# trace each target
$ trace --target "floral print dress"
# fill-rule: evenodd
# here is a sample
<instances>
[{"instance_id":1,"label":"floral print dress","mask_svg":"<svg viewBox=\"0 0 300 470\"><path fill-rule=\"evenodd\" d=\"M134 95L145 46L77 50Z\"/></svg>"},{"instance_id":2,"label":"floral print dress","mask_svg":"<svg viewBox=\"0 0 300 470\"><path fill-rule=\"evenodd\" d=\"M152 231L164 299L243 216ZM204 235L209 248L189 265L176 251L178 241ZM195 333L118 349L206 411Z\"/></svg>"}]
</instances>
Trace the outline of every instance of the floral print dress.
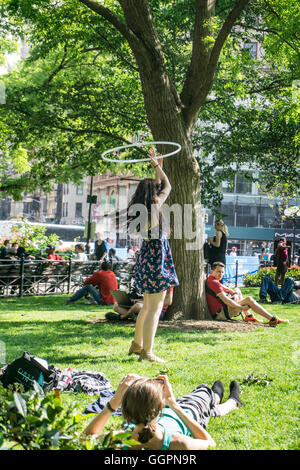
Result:
<instances>
[{"instance_id":1,"label":"floral print dress","mask_svg":"<svg viewBox=\"0 0 300 470\"><path fill-rule=\"evenodd\" d=\"M168 239L163 235L157 239L144 239L142 245L140 252L138 256L135 268L134 288L141 294L146 293L152 294L161 292L167 290L171 287L179 286L179 284Z\"/></svg>"}]
</instances>

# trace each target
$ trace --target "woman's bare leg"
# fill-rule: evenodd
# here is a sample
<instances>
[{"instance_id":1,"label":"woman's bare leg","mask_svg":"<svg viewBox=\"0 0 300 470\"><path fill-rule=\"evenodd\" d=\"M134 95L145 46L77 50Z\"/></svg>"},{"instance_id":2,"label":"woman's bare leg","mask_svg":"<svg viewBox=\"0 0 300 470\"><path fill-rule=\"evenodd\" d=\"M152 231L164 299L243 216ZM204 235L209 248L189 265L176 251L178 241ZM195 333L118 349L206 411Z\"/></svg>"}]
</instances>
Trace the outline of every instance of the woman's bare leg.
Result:
<instances>
[{"instance_id":1,"label":"woman's bare leg","mask_svg":"<svg viewBox=\"0 0 300 470\"><path fill-rule=\"evenodd\" d=\"M166 291L161 291L163 292L152 294L148 294L148 309L143 325L143 348L146 353L152 353L153 344L158 324L160 314L164 304L165 294L166 296Z\"/></svg>"},{"instance_id":2,"label":"woman's bare leg","mask_svg":"<svg viewBox=\"0 0 300 470\"><path fill-rule=\"evenodd\" d=\"M143 305L137 317L135 330L134 341L143 348L143 332L144 322L148 312L149 302L149 294L144 293L144 298Z\"/></svg>"}]
</instances>

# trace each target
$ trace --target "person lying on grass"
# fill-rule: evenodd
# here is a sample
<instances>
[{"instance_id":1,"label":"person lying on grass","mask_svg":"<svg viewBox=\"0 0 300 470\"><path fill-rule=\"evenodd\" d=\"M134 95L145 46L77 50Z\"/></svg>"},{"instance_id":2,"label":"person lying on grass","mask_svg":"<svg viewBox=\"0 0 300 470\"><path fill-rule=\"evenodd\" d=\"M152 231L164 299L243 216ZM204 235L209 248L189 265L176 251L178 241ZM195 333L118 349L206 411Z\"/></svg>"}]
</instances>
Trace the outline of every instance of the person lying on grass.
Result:
<instances>
[{"instance_id":1,"label":"person lying on grass","mask_svg":"<svg viewBox=\"0 0 300 470\"><path fill-rule=\"evenodd\" d=\"M270 326L275 326L278 324L289 321L280 319L272 315L260 305L250 296L244 297L239 289L232 290L224 286L220 282L224 274L225 265L220 262L215 262L212 266L211 273L206 280L206 298L209 310L214 320L225 320L237 316L243 311L245 314L245 321L247 322L260 323L249 310L251 309L255 313L267 319Z\"/></svg>"},{"instance_id":2,"label":"person lying on grass","mask_svg":"<svg viewBox=\"0 0 300 470\"><path fill-rule=\"evenodd\" d=\"M243 404L240 399L240 390L236 381L232 381L230 385L230 395L226 402L221 404L224 392L222 381L217 380L210 389L209 385L201 384L188 395L175 399L172 388L166 375L161 375L155 378L149 378L141 377L135 374L128 374L120 383L113 397L106 406L93 420L84 431L83 436L99 434L113 413L121 406L122 414L127 423L125 427L133 432L130 438L141 444L133 447L131 449L172 450L205 450L216 445L215 441L206 430L210 417L224 416Z\"/></svg>"}]
</instances>

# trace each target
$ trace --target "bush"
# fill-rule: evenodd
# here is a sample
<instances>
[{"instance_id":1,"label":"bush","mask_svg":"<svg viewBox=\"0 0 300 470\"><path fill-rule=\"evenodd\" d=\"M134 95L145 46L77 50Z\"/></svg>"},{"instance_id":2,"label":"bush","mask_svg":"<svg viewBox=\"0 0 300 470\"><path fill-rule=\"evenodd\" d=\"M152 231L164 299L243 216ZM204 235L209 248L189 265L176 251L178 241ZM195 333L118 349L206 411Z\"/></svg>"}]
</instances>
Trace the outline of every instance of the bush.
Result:
<instances>
[{"instance_id":1,"label":"bush","mask_svg":"<svg viewBox=\"0 0 300 470\"><path fill-rule=\"evenodd\" d=\"M110 432L105 435L102 443L98 440L91 436L81 437L79 432L75 430L82 421L92 416L84 415L76 411L76 401L64 409L60 397L53 392L45 395L39 385L35 383L34 389L24 393L23 387L17 384L6 389L0 385L0 450L93 450L118 449L124 445L129 445L134 442L129 440L130 433L118 432Z\"/></svg>"},{"instance_id":2,"label":"bush","mask_svg":"<svg viewBox=\"0 0 300 470\"><path fill-rule=\"evenodd\" d=\"M262 278L265 276L269 276L273 281L275 281L276 269L276 267L266 267L268 268L263 268L258 271L257 273L251 274L246 274L244 277L244 286L247 287L260 287L262 282ZM287 276L289 276L298 281L300 280L300 267L298 266L293 265L288 269Z\"/></svg>"}]
</instances>

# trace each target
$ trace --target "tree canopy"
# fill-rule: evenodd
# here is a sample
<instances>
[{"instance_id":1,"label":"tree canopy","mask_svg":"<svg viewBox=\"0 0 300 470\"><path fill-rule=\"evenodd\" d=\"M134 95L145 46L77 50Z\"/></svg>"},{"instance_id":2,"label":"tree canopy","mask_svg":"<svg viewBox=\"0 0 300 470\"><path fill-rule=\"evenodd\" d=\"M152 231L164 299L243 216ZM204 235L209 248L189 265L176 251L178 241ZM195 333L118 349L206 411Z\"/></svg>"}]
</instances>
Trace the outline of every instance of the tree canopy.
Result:
<instances>
[{"instance_id":1,"label":"tree canopy","mask_svg":"<svg viewBox=\"0 0 300 470\"><path fill-rule=\"evenodd\" d=\"M1 160L2 178L0 190L4 193L20 196L23 190L32 190L38 186L47 191L53 181L78 181L86 174L102 173L108 166L99 157L105 149L126 143L132 135L150 132L137 65L121 27L125 23L122 2L112 1L98 2L69 0L61 2L4 0L2 4L1 50L12 50L12 43L8 39L8 33L30 43L30 55L15 70L3 78L6 88L6 104L1 106L1 149L4 156ZM238 19L222 49L210 94L204 99L198 115L199 122L194 131L194 148L199 149L202 186L202 203L214 206L220 201L220 195L214 191L214 170L216 165L223 168L223 179L227 178L244 163L254 162L261 174L268 174L267 190L288 181L292 190L293 173L297 159L298 102L293 97L295 80L299 77L297 67L299 56L297 29L299 12L295 1L251 1ZM201 2L189 1L149 1L151 10L170 80L181 96L187 96L195 78L189 72L193 59L196 9ZM207 47L214 43L236 2L230 1L218 1L215 7L215 12L206 18L201 18ZM244 46L256 42L262 53L255 59ZM112 18L120 23L115 29L110 22ZM142 174L145 167L130 169ZM105 13L103 17L95 14L98 8ZM109 166L115 172L121 167Z\"/></svg>"}]
</instances>

